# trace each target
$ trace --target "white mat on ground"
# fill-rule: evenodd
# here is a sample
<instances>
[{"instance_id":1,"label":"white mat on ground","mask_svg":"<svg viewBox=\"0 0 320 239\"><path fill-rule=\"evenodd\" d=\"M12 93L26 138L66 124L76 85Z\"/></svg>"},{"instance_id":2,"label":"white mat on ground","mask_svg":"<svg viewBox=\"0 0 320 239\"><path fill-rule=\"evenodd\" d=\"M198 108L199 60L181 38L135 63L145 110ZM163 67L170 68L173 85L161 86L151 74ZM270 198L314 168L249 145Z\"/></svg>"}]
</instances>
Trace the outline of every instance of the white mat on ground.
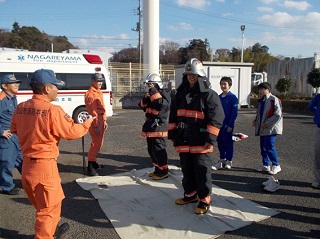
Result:
<instances>
[{"instance_id":1,"label":"white mat on ground","mask_svg":"<svg viewBox=\"0 0 320 239\"><path fill-rule=\"evenodd\" d=\"M162 238L183 239L188 238L196 239L215 238L227 231L232 231L250 224L255 221L260 221L278 213L273 210L247 200L231 192L213 185L212 201L210 211L205 215L195 215L194 210L196 203L181 206L174 203L175 199L183 195L183 190L181 182L182 178L182 174L180 169L174 166L170 166L170 176L166 179L159 181L155 181L148 177L148 172L152 172L154 168L149 168L127 172L110 176L102 176L82 178L76 180L79 185L85 190L89 190L98 201L102 209L112 223L119 236L123 239L147 239L160 237Z\"/></svg>"}]
</instances>

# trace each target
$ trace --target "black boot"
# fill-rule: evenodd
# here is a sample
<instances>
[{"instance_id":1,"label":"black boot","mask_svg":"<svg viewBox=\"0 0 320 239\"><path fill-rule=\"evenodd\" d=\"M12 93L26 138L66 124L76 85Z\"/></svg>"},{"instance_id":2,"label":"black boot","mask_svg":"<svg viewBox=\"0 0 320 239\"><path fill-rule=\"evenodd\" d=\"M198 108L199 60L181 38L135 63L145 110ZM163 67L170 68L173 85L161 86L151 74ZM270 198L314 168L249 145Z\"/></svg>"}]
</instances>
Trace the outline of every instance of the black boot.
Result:
<instances>
[{"instance_id":1,"label":"black boot","mask_svg":"<svg viewBox=\"0 0 320 239\"><path fill-rule=\"evenodd\" d=\"M97 169L105 167L102 165L100 165L96 162L92 162L92 165L94 169Z\"/></svg>"},{"instance_id":2,"label":"black boot","mask_svg":"<svg viewBox=\"0 0 320 239\"><path fill-rule=\"evenodd\" d=\"M89 160L87 170L87 175L90 176L99 176L99 175L96 170L95 171L93 164L96 162L90 162Z\"/></svg>"},{"instance_id":3,"label":"black boot","mask_svg":"<svg viewBox=\"0 0 320 239\"><path fill-rule=\"evenodd\" d=\"M64 223L59 226L57 226L54 236L54 239L61 239L64 234L69 230L69 225L66 221L66 223Z\"/></svg>"}]
</instances>

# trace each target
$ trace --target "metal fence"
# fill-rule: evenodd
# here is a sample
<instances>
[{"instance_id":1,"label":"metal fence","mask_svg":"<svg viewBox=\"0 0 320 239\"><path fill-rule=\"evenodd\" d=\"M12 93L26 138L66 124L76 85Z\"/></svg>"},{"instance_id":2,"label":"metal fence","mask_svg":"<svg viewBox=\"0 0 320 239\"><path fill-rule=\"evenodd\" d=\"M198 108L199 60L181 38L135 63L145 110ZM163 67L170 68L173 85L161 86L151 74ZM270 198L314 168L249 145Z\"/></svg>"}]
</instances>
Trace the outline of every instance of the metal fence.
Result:
<instances>
[{"instance_id":1,"label":"metal fence","mask_svg":"<svg viewBox=\"0 0 320 239\"><path fill-rule=\"evenodd\" d=\"M113 94L129 94L129 95L137 93L145 92L145 79L143 75L144 71L148 69L145 65L141 64L141 68L139 63L119 63L109 62L109 68L110 76L112 87ZM162 80L164 84L164 88L167 88L171 90L171 85L175 78L175 72L174 65L159 65L159 73Z\"/></svg>"}]
</instances>

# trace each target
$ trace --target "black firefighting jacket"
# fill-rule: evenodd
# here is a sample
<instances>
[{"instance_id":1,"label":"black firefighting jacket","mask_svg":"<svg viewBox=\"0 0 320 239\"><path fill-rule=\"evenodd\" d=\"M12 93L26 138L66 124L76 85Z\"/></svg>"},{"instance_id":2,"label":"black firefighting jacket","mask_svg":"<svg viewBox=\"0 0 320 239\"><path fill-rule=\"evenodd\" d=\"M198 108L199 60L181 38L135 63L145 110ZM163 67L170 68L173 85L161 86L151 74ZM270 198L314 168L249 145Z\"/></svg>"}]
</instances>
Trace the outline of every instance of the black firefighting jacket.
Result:
<instances>
[{"instance_id":1,"label":"black firefighting jacket","mask_svg":"<svg viewBox=\"0 0 320 239\"><path fill-rule=\"evenodd\" d=\"M213 151L204 148L205 143L207 142L213 145L218 135L224 119L224 113L218 94L209 87L208 79L205 77L198 77L198 81L194 87L190 88L186 75L185 75L181 84L178 88L174 99L171 106L168 130L168 139L174 140L174 146L177 152L182 153L209 153Z\"/></svg>"},{"instance_id":2,"label":"black firefighting jacket","mask_svg":"<svg viewBox=\"0 0 320 239\"><path fill-rule=\"evenodd\" d=\"M165 90L158 89L155 87L149 89L149 96L145 96L139 101L139 106L145 113L146 120L142 128L141 136L146 137L156 138L163 137L167 137L168 131L168 117L170 105L171 98L169 93Z\"/></svg>"}]
</instances>

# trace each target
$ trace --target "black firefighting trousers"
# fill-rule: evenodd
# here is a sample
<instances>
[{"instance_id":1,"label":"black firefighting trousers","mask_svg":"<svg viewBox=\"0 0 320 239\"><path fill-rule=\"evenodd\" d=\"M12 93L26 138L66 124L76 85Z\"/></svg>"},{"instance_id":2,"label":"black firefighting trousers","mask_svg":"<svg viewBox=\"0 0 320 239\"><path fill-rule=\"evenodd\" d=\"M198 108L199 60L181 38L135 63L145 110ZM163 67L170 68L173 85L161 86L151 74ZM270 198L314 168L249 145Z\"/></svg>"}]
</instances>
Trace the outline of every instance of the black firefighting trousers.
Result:
<instances>
[{"instance_id":1,"label":"black firefighting trousers","mask_svg":"<svg viewBox=\"0 0 320 239\"><path fill-rule=\"evenodd\" d=\"M200 200L206 197L211 195L212 189L212 174L211 170L212 162L212 153L202 154L180 153L180 162L183 175L182 183L184 190L185 195L191 194L196 191Z\"/></svg>"},{"instance_id":2,"label":"black firefighting trousers","mask_svg":"<svg viewBox=\"0 0 320 239\"><path fill-rule=\"evenodd\" d=\"M167 148L167 139L165 138L147 138L147 140L148 152L152 160L152 162L155 167L155 173L158 174L167 174L168 172L168 160L166 148Z\"/></svg>"}]
</instances>

